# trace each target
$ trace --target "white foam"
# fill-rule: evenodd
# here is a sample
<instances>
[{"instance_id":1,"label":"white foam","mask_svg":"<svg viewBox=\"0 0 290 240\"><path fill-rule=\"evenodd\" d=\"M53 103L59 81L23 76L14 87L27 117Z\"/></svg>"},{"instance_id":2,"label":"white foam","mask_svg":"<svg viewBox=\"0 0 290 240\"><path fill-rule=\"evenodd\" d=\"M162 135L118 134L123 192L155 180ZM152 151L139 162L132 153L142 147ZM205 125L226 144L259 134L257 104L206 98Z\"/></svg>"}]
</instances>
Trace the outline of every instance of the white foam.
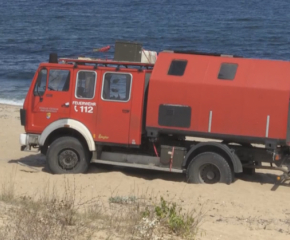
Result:
<instances>
[{"instance_id":1,"label":"white foam","mask_svg":"<svg viewBox=\"0 0 290 240\"><path fill-rule=\"evenodd\" d=\"M23 106L24 100L23 98L22 100L16 99L6 99L0 98L0 104L6 104L10 105Z\"/></svg>"}]
</instances>

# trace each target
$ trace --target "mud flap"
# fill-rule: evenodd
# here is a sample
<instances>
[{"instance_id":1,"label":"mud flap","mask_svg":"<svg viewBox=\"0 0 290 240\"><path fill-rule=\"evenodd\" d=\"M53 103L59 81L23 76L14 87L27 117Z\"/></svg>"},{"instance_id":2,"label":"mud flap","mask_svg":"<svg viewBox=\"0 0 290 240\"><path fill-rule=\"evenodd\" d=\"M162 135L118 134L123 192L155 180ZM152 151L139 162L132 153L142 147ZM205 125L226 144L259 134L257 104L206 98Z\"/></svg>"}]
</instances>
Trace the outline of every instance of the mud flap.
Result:
<instances>
[{"instance_id":1,"label":"mud flap","mask_svg":"<svg viewBox=\"0 0 290 240\"><path fill-rule=\"evenodd\" d=\"M285 182L290 180L290 171L287 173L283 173L282 175L278 176L276 182L272 188L271 187L271 191L275 191L280 185L285 185Z\"/></svg>"}]
</instances>

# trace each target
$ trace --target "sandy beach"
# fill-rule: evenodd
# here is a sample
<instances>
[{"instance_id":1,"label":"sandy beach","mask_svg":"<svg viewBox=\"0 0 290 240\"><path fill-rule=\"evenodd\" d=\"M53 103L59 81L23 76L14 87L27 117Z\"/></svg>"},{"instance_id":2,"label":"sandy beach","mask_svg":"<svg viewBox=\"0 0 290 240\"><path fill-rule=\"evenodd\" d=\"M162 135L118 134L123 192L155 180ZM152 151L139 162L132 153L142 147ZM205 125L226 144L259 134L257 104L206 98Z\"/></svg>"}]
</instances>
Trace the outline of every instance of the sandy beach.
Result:
<instances>
[{"instance_id":1,"label":"sandy beach","mask_svg":"<svg viewBox=\"0 0 290 240\"><path fill-rule=\"evenodd\" d=\"M74 180L78 188L83 190L81 194L86 198L98 197L106 201L113 195L125 196L146 194L158 197L163 196L180 204L189 209L202 207L207 212L201 227L206 231L206 235L199 239L216 240L221 239L225 240L260 239L273 239L286 240L290 239L290 209L289 205L290 193L288 186L279 186L276 191L271 191L277 175L281 172L265 171L258 171L254 176L242 175L236 176L236 181L230 185L219 184L213 185L195 185L186 183L184 175L132 169L107 167L92 164L87 174L65 176L66 178ZM25 129L20 125L19 114L20 107L4 105L0 105L0 185L4 184L9 180L14 181L16 193L29 195L33 196L45 190L47 186L56 185L58 192L64 191L64 175L52 175L45 166L45 158L38 153L20 152L19 135ZM29 166L21 165L19 162Z\"/></svg>"}]
</instances>

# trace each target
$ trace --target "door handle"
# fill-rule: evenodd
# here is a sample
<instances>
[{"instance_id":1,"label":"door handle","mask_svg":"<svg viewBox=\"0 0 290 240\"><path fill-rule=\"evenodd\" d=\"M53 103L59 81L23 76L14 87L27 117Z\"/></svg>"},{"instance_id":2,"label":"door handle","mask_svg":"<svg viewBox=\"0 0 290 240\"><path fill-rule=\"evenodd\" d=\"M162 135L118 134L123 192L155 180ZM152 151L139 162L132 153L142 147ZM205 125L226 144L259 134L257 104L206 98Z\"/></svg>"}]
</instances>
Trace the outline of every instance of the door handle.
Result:
<instances>
[{"instance_id":1,"label":"door handle","mask_svg":"<svg viewBox=\"0 0 290 240\"><path fill-rule=\"evenodd\" d=\"M131 111L128 109L123 109L122 112L125 113L129 113Z\"/></svg>"},{"instance_id":2,"label":"door handle","mask_svg":"<svg viewBox=\"0 0 290 240\"><path fill-rule=\"evenodd\" d=\"M65 102L67 103L62 104L62 107L69 107L69 102Z\"/></svg>"}]
</instances>

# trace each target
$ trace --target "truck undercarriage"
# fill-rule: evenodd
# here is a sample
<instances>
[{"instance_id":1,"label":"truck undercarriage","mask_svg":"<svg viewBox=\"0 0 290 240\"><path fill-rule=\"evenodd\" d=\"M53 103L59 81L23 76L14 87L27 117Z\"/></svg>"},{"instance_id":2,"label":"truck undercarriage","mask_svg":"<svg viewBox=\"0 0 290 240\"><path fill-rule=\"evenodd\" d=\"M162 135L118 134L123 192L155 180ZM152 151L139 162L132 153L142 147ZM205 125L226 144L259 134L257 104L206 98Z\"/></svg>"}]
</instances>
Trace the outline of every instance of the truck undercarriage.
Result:
<instances>
[{"instance_id":1,"label":"truck undercarriage","mask_svg":"<svg viewBox=\"0 0 290 240\"><path fill-rule=\"evenodd\" d=\"M101 144L96 142L96 151L90 152L87 148L84 141L80 141L78 136L74 134L62 134L56 137L46 149L40 148L37 143L37 135L30 135L30 141L27 146L33 147L36 151L40 150L45 155L47 155L48 164L54 173L69 173L86 172L90 163L95 163L133 168L146 169L176 173L184 173L186 176L186 181L190 183L204 183L211 184L220 182L231 184L234 180L235 173L254 174L256 169L262 169L282 171L283 175L277 176L277 183L273 189L283 182L290 180L290 165L289 148L277 146L275 149L267 149L262 145L256 145L248 143L235 143L224 141L209 141L206 139L202 139L203 141L194 140L185 136L163 135L152 139L144 138L141 146L129 147L116 144ZM74 168L79 164L80 168Z\"/></svg>"}]
</instances>

